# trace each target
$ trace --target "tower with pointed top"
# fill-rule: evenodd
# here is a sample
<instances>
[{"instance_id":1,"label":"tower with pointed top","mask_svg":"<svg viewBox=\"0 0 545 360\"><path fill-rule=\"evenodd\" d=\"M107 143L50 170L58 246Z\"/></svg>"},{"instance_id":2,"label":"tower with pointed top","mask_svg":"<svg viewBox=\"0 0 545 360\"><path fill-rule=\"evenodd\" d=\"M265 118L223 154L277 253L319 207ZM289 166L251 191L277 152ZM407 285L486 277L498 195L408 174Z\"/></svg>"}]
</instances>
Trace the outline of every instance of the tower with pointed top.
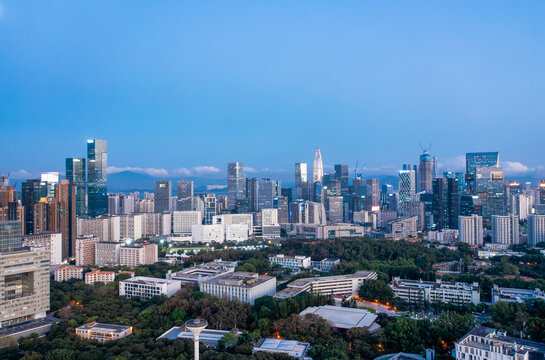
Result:
<instances>
[{"instance_id":1,"label":"tower with pointed top","mask_svg":"<svg viewBox=\"0 0 545 360\"><path fill-rule=\"evenodd\" d=\"M313 183L318 182L322 182L323 178L323 165L321 153L319 147L317 147L315 153L313 167Z\"/></svg>"}]
</instances>

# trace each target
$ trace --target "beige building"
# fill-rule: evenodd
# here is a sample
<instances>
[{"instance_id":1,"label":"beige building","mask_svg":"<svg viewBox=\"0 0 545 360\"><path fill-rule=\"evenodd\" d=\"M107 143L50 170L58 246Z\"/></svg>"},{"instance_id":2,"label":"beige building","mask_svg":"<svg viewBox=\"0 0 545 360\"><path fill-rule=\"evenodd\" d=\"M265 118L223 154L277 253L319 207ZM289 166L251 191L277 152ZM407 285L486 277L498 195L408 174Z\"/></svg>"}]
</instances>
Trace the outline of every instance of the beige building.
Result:
<instances>
[{"instance_id":1,"label":"beige building","mask_svg":"<svg viewBox=\"0 0 545 360\"><path fill-rule=\"evenodd\" d=\"M158 259L158 248L156 244L135 244L128 246L122 246L120 249L120 265L124 265L134 267L134 266L154 264Z\"/></svg>"},{"instance_id":2,"label":"beige building","mask_svg":"<svg viewBox=\"0 0 545 360\"><path fill-rule=\"evenodd\" d=\"M111 340L115 340L126 337L131 334L133 329L129 326L119 325L114 325L101 323L91 322L76 328L76 335L83 339L87 339L96 340L100 342Z\"/></svg>"},{"instance_id":3,"label":"beige building","mask_svg":"<svg viewBox=\"0 0 545 360\"><path fill-rule=\"evenodd\" d=\"M102 216L95 218L77 218L77 232L78 236L87 235L93 235L99 237L101 241L120 241L120 216Z\"/></svg>"},{"instance_id":4,"label":"beige building","mask_svg":"<svg viewBox=\"0 0 545 360\"><path fill-rule=\"evenodd\" d=\"M97 266L116 265L120 264L120 255L121 243L115 242L99 242L95 244L95 263Z\"/></svg>"},{"instance_id":5,"label":"beige building","mask_svg":"<svg viewBox=\"0 0 545 360\"><path fill-rule=\"evenodd\" d=\"M22 243L24 247L29 247L37 249L45 249L51 251L51 265L60 265L62 262L62 233L46 232L44 233L24 236Z\"/></svg>"},{"instance_id":6,"label":"beige building","mask_svg":"<svg viewBox=\"0 0 545 360\"><path fill-rule=\"evenodd\" d=\"M127 215L119 215L120 221L120 238L123 239L129 238L134 240L138 240L142 238L142 228L143 216L140 214L131 214Z\"/></svg>"},{"instance_id":7,"label":"beige building","mask_svg":"<svg viewBox=\"0 0 545 360\"><path fill-rule=\"evenodd\" d=\"M32 251L24 250L0 254L0 328L15 324L32 320L45 318L50 305L50 301L49 297L50 291L50 279L49 275L50 257L50 250L36 250Z\"/></svg>"},{"instance_id":8,"label":"beige building","mask_svg":"<svg viewBox=\"0 0 545 360\"><path fill-rule=\"evenodd\" d=\"M115 280L115 272L109 271L94 270L85 274L85 283L88 284L93 284L96 282L100 282L106 284Z\"/></svg>"},{"instance_id":9,"label":"beige building","mask_svg":"<svg viewBox=\"0 0 545 360\"><path fill-rule=\"evenodd\" d=\"M63 266L54 270L54 277L55 281L61 282L62 281L66 281L72 279L77 279L82 280L83 278L83 268L81 267Z\"/></svg>"},{"instance_id":10,"label":"beige building","mask_svg":"<svg viewBox=\"0 0 545 360\"><path fill-rule=\"evenodd\" d=\"M200 290L205 293L221 298L226 298L230 300L237 299L242 302L248 303L253 305L255 300L263 296L272 295L276 292L276 277L266 276L261 276L256 273L242 272L236 272L203 281L200 286Z\"/></svg>"},{"instance_id":11,"label":"beige building","mask_svg":"<svg viewBox=\"0 0 545 360\"><path fill-rule=\"evenodd\" d=\"M95 265L95 244L99 242L100 238L96 236L91 235L87 235L76 238L76 266L89 265Z\"/></svg>"}]
</instances>

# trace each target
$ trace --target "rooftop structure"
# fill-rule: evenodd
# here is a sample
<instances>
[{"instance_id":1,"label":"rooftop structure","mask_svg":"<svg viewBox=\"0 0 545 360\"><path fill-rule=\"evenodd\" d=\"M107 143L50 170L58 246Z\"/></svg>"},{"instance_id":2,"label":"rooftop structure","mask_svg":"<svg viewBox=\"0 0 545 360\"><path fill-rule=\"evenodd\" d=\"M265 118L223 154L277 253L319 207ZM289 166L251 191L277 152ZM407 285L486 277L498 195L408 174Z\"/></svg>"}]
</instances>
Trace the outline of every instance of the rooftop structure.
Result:
<instances>
[{"instance_id":1,"label":"rooftop structure","mask_svg":"<svg viewBox=\"0 0 545 360\"><path fill-rule=\"evenodd\" d=\"M313 314L322 317L330 323L332 327L339 329L349 329L357 327L366 329L370 331L378 330L381 327L375 322L378 316L364 309L359 309L326 305L324 306L308 307L299 314L302 316L309 314Z\"/></svg>"},{"instance_id":2,"label":"rooftop structure","mask_svg":"<svg viewBox=\"0 0 545 360\"><path fill-rule=\"evenodd\" d=\"M276 290L276 278L268 276L261 276L256 273L242 272L234 272L234 273L223 275L212 279L206 280L201 283L200 290L206 293L222 298L227 298L230 300L237 298L242 302L253 304L256 298L268 295L273 295Z\"/></svg>"},{"instance_id":3,"label":"rooftop structure","mask_svg":"<svg viewBox=\"0 0 545 360\"><path fill-rule=\"evenodd\" d=\"M99 323L93 321L76 328L76 335L84 339L88 339L95 340L102 342L110 340L116 340L127 336L132 334L132 327L130 326Z\"/></svg>"},{"instance_id":4,"label":"rooftop structure","mask_svg":"<svg viewBox=\"0 0 545 360\"><path fill-rule=\"evenodd\" d=\"M200 285L203 281L212 279L226 274L233 273L237 265L237 262L223 261L220 259L215 259L214 261L193 266L182 270L176 273L171 273L170 270L167 274L167 279L179 280L184 284Z\"/></svg>"},{"instance_id":5,"label":"rooftop structure","mask_svg":"<svg viewBox=\"0 0 545 360\"><path fill-rule=\"evenodd\" d=\"M119 295L129 297L127 298L135 297L139 297L146 300L151 298L154 296L165 295L168 297L175 295L181 288L181 281L177 280L171 280L149 277L138 276L136 277L127 279L119 282Z\"/></svg>"},{"instance_id":6,"label":"rooftop structure","mask_svg":"<svg viewBox=\"0 0 545 360\"><path fill-rule=\"evenodd\" d=\"M300 359L311 360L311 358L306 355L311 347L309 343L304 342L300 342L293 340L289 340L269 338L261 338L258 342L254 347L252 354L260 351L272 353L280 353L288 355L295 358Z\"/></svg>"},{"instance_id":7,"label":"rooftop structure","mask_svg":"<svg viewBox=\"0 0 545 360\"><path fill-rule=\"evenodd\" d=\"M444 282L438 279L434 282L418 280L413 280L401 279L398 277L394 277L390 286L393 288L395 295L410 303L437 302L442 302L458 304L465 304L472 303L476 305L480 302L479 283Z\"/></svg>"}]
</instances>

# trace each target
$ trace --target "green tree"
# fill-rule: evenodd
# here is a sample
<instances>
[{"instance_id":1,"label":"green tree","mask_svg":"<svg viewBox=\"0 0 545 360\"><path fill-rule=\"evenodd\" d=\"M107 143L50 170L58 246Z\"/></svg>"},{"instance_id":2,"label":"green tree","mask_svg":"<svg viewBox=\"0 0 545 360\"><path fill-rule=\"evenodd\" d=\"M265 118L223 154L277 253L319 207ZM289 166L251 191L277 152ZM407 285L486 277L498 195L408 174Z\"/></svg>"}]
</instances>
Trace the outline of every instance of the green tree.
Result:
<instances>
[{"instance_id":1,"label":"green tree","mask_svg":"<svg viewBox=\"0 0 545 360\"><path fill-rule=\"evenodd\" d=\"M359 288L358 295L363 299L373 301L377 301L384 304L391 302L394 297L394 293L390 286L381 280L368 280Z\"/></svg>"}]
</instances>

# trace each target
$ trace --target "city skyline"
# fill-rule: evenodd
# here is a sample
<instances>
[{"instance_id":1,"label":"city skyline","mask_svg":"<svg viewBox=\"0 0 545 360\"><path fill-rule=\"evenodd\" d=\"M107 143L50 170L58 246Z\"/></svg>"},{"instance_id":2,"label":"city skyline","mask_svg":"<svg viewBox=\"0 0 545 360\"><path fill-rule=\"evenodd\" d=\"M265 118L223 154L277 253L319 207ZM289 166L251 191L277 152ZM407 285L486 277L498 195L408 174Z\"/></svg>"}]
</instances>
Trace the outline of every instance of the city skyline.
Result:
<instances>
[{"instance_id":1,"label":"city skyline","mask_svg":"<svg viewBox=\"0 0 545 360\"><path fill-rule=\"evenodd\" d=\"M110 166L161 175L182 168L179 175L222 173L228 161L238 161L257 169L281 169L290 173L294 162L312 163L309 152L320 145L326 167L343 162L352 168L357 159L369 169L394 170L419 155L418 143L434 142L431 151L443 163L455 163L466 151L499 151L518 173L543 171L541 134L545 131L545 109L538 95L545 93L545 31L542 25L545 9L543 2L508 3L488 5L463 2L446 6L435 4L375 4L348 2L343 5L306 3L292 4L289 12L274 4L257 4L251 7L229 4L170 4L169 10L122 2L104 9L101 4L34 4L0 1L0 50L4 55L0 61L0 114L4 132L11 134L0 145L3 154L18 149L19 155L2 160L0 173L62 171L65 156L84 156L80 144L89 137L109 140ZM202 147L204 132L214 140ZM47 146L44 139L62 139ZM100 17L99 32L93 24ZM130 21L123 14L132 13Z\"/></svg>"}]
</instances>

